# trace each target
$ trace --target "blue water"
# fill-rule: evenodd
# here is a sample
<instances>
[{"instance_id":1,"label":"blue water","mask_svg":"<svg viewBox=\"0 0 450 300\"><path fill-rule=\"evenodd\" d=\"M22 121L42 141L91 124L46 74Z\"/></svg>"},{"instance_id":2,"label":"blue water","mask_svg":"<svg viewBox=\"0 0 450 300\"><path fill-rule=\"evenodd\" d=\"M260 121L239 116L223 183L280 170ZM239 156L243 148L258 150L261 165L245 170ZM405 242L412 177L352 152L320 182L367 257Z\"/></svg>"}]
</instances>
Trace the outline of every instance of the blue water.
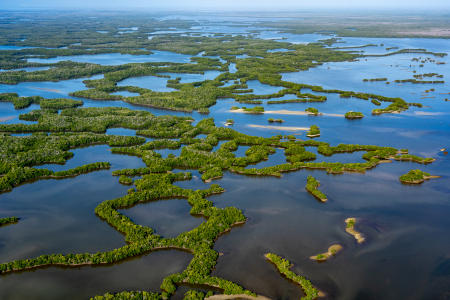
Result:
<instances>
[{"instance_id":1,"label":"blue water","mask_svg":"<svg viewBox=\"0 0 450 300\"><path fill-rule=\"evenodd\" d=\"M0 102L0 124L7 124L22 123L29 124L34 123L36 122L32 122L19 120L19 115L28 113L32 111L40 108L40 106L36 104L32 104L27 108L19 110L15 110L13 105L12 103Z\"/></svg>"},{"instance_id":2,"label":"blue water","mask_svg":"<svg viewBox=\"0 0 450 300\"><path fill-rule=\"evenodd\" d=\"M270 53L283 52L288 52L293 51L295 50L291 50L283 48L279 48L275 49L271 49L266 52Z\"/></svg>"},{"instance_id":3,"label":"blue water","mask_svg":"<svg viewBox=\"0 0 450 300\"><path fill-rule=\"evenodd\" d=\"M32 72L37 71L41 71L50 69L50 67L27 67L25 68L21 68L8 70L4 70L0 69L0 72L6 72L19 71Z\"/></svg>"},{"instance_id":4,"label":"blue water","mask_svg":"<svg viewBox=\"0 0 450 300\"><path fill-rule=\"evenodd\" d=\"M275 40L283 42L287 42L295 44L304 44L316 42L320 40L328 39L332 37L332 36L320 34L301 34L303 35L287 33L282 33L278 31L262 31L256 36L263 39L268 39Z\"/></svg>"},{"instance_id":5,"label":"blue water","mask_svg":"<svg viewBox=\"0 0 450 300\"><path fill-rule=\"evenodd\" d=\"M434 63L427 63L422 67L418 67L421 63L410 61L416 57L430 57L429 55L415 54L403 54L399 55L384 57L372 57L360 59L355 62L346 62L326 63L320 66L304 71L289 73L283 73L282 80L314 85L319 85L327 89L335 89L373 93L393 97L401 97L412 102L421 102L420 98L424 96L423 91L433 88L437 91L427 96L435 96L439 98L445 98L438 93L443 93L448 92L450 86L447 80L444 84L423 84L401 83L393 83L394 80L412 79L414 74L421 74L433 72L444 75L444 79L438 78L426 78L423 80L444 80L450 77L450 69L445 65L437 65ZM386 84L386 82L363 82L363 79L379 78L386 77L391 84ZM444 58L437 58L437 61L450 62L448 56Z\"/></svg>"},{"instance_id":6,"label":"blue water","mask_svg":"<svg viewBox=\"0 0 450 300\"><path fill-rule=\"evenodd\" d=\"M120 91L116 92L110 94L112 95L120 95L126 97L130 97L139 96L139 93L137 93L126 91ZM130 85L132 85L131 83Z\"/></svg>"},{"instance_id":7,"label":"blue water","mask_svg":"<svg viewBox=\"0 0 450 300\"><path fill-rule=\"evenodd\" d=\"M204 74L199 74L179 73L159 73L162 75L168 75L173 79L177 78L181 78L180 83L189 83L215 79L218 76L223 72L219 71L205 71Z\"/></svg>"},{"instance_id":8,"label":"blue water","mask_svg":"<svg viewBox=\"0 0 450 300\"><path fill-rule=\"evenodd\" d=\"M135 86L143 88L149 89L156 92L166 92L175 91L175 89L167 87L167 82L168 78L152 76L143 76L139 77L134 77L128 78L117 83L118 86Z\"/></svg>"},{"instance_id":9,"label":"blue water","mask_svg":"<svg viewBox=\"0 0 450 300\"><path fill-rule=\"evenodd\" d=\"M256 80L251 80L247 82L248 88L249 89L253 89L253 94L257 95L261 95L270 94L276 93L283 89L282 87L272 86L267 84L263 84Z\"/></svg>"},{"instance_id":10,"label":"blue water","mask_svg":"<svg viewBox=\"0 0 450 300\"><path fill-rule=\"evenodd\" d=\"M18 50L30 48L36 48L34 47L23 46L7 45L0 45L0 50Z\"/></svg>"},{"instance_id":11,"label":"blue water","mask_svg":"<svg viewBox=\"0 0 450 300\"><path fill-rule=\"evenodd\" d=\"M78 167L87 164L106 161L111 163L111 170L117 170L127 168L136 168L145 167L145 165L140 158L132 156L126 156L124 157L120 155L114 154L110 152L109 146L105 145L100 145L96 146L93 146L71 150L71 152L75 155L64 164L47 164L36 167L41 168L49 169L56 172L70 169ZM116 134L111 132L111 128L109 134Z\"/></svg>"},{"instance_id":12,"label":"blue water","mask_svg":"<svg viewBox=\"0 0 450 300\"><path fill-rule=\"evenodd\" d=\"M87 89L82 81L89 79L91 80L103 78L103 75L97 75L87 78L83 78L68 80L64 80L56 82L23 82L13 85L0 84L0 93L16 93L20 96L40 96L48 98L62 98L67 97L69 93L77 91Z\"/></svg>"},{"instance_id":13,"label":"blue water","mask_svg":"<svg viewBox=\"0 0 450 300\"><path fill-rule=\"evenodd\" d=\"M234 63L230 63L229 68L229 73L236 73L237 71L236 64Z\"/></svg>"}]
</instances>

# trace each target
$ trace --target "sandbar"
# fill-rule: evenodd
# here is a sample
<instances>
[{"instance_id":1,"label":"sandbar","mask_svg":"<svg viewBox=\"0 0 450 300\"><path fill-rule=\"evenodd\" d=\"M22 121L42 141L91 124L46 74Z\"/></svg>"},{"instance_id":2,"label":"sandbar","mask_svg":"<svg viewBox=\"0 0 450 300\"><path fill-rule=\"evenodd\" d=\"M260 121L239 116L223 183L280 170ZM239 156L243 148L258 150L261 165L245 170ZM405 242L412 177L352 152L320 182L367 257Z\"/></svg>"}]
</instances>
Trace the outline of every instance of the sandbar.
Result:
<instances>
[{"instance_id":1,"label":"sandbar","mask_svg":"<svg viewBox=\"0 0 450 300\"><path fill-rule=\"evenodd\" d=\"M310 129L307 127L299 127L281 126L263 125L252 124L248 124L247 126L253 128L268 129L277 130L296 131L307 131Z\"/></svg>"},{"instance_id":2,"label":"sandbar","mask_svg":"<svg viewBox=\"0 0 450 300\"><path fill-rule=\"evenodd\" d=\"M358 243L363 243L365 240L364 236L359 232L354 229L354 227L356 222L356 218L347 218L345 221L346 225L347 224L346 228L346 232L354 236Z\"/></svg>"}]
</instances>

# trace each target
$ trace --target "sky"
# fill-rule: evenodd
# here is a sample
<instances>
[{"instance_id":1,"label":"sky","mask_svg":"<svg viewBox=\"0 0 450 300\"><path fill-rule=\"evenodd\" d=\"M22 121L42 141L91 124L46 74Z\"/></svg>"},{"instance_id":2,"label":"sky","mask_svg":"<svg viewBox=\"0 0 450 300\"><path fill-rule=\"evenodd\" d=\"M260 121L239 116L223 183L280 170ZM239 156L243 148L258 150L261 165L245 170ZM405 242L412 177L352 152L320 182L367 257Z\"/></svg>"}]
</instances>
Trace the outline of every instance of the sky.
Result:
<instances>
[{"instance_id":1,"label":"sky","mask_svg":"<svg viewBox=\"0 0 450 300\"><path fill-rule=\"evenodd\" d=\"M184 9L189 10L196 10L200 9L207 10L238 10L242 9L249 10L267 10L276 8L281 10L294 9L329 8L352 9L401 9L450 10L450 0L221 0L129 0L0 0L1 5L0 9L31 9L48 8L63 9L67 8L90 9L127 9L144 8L150 10L156 9L159 10L167 9L180 10Z\"/></svg>"}]
</instances>

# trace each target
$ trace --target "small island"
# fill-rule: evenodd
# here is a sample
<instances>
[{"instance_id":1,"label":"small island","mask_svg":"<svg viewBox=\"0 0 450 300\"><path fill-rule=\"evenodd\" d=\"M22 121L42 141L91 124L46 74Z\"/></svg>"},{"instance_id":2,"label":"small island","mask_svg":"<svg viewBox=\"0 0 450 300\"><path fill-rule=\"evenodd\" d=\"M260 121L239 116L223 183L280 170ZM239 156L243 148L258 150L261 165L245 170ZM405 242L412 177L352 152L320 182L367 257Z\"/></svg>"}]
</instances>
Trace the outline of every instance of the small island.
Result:
<instances>
[{"instance_id":1,"label":"small island","mask_svg":"<svg viewBox=\"0 0 450 300\"><path fill-rule=\"evenodd\" d=\"M227 119L225 123L225 126L229 126L234 125L234 120L232 119Z\"/></svg>"},{"instance_id":2,"label":"small island","mask_svg":"<svg viewBox=\"0 0 450 300\"><path fill-rule=\"evenodd\" d=\"M406 174L400 176L399 179L403 184L420 184L424 182L426 180L428 180L432 178L438 178L441 176L434 176L422 171L418 169L414 170L411 170Z\"/></svg>"},{"instance_id":3,"label":"small island","mask_svg":"<svg viewBox=\"0 0 450 300\"><path fill-rule=\"evenodd\" d=\"M282 123L285 121L282 119L277 119L269 118L268 121L270 123L274 123L274 122L278 123Z\"/></svg>"},{"instance_id":4,"label":"small island","mask_svg":"<svg viewBox=\"0 0 450 300\"><path fill-rule=\"evenodd\" d=\"M119 178L119 183L123 184L124 185L131 185L133 182L132 178L129 177L125 175L121 175Z\"/></svg>"},{"instance_id":5,"label":"small island","mask_svg":"<svg viewBox=\"0 0 450 300\"><path fill-rule=\"evenodd\" d=\"M236 106L231 107L231 109L232 112L237 112L253 114L260 114L264 113L264 107L260 106L256 106L252 108L250 108L244 107L240 108Z\"/></svg>"},{"instance_id":6,"label":"small island","mask_svg":"<svg viewBox=\"0 0 450 300\"><path fill-rule=\"evenodd\" d=\"M350 119L360 119L364 117L364 115L360 112L359 112L350 111L345 114L345 118Z\"/></svg>"},{"instance_id":7,"label":"small island","mask_svg":"<svg viewBox=\"0 0 450 300\"><path fill-rule=\"evenodd\" d=\"M300 299L305 300L309 300L316 299L323 296L323 293L316 289L309 280L302 276L296 274L290 270L292 264L288 260L281 257L275 254L271 253L265 254L266 259L276 266L279 272L283 275L288 279L301 286L305 294L306 295Z\"/></svg>"},{"instance_id":8,"label":"small island","mask_svg":"<svg viewBox=\"0 0 450 300\"><path fill-rule=\"evenodd\" d=\"M319 113L318 109L317 109L313 107L309 107L305 109L305 113L306 111L309 115L313 115L315 116L319 115Z\"/></svg>"},{"instance_id":9,"label":"small island","mask_svg":"<svg viewBox=\"0 0 450 300\"><path fill-rule=\"evenodd\" d=\"M335 255L343 249L344 248L340 245L338 244L334 244L329 247L327 252L323 253L313 256L310 257L310 259L315 260L319 262L322 262L328 260L330 257Z\"/></svg>"},{"instance_id":10,"label":"small island","mask_svg":"<svg viewBox=\"0 0 450 300\"><path fill-rule=\"evenodd\" d=\"M316 125L311 125L309 131L307 133L307 137L313 138L315 137L319 137L320 135L320 128Z\"/></svg>"},{"instance_id":11,"label":"small island","mask_svg":"<svg viewBox=\"0 0 450 300\"><path fill-rule=\"evenodd\" d=\"M356 218L352 217L351 218L347 218L345 221L346 225L346 232L354 236L358 243L363 243L365 240L364 236L359 232L355 230L355 228Z\"/></svg>"},{"instance_id":12,"label":"small island","mask_svg":"<svg viewBox=\"0 0 450 300\"><path fill-rule=\"evenodd\" d=\"M384 77L385 78L377 78L367 79L363 79L363 82L370 82L383 81L387 81L388 79Z\"/></svg>"},{"instance_id":13,"label":"small island","mask_svg":"<svg viewBox=\"0 0 450 300\"><path fill-rule=\"evenodd\" d=\"M371 103L373 103L375 105L380 106L381 104L381 102L376 99L371 99Z\"/></svg>"},{"instance_id":14,"label":"small island","mask_svg":"<svg viewBox=\"0 0 450 300\"><path fill-rule=\"evenodd\" d=\"M322 202L326 202L328 200L327 199L326 195L319 190L318 189L319 185L320 187L320 182L315 178L314 177L309 175L307 178L307 183L305 187L305 189L319 200Z\"/></svg>"},{"instance_id":15,"label":"small island","mask_svg":"<svg viewBox=\"0 0 450 300\"><path fill-rule=\"evenodd\" d=\"M8 225L10 224L17 223L19 220L19 218L15 217L7 217L5 218L0 218L0 226Z\"/></svg>"}]
</instances>

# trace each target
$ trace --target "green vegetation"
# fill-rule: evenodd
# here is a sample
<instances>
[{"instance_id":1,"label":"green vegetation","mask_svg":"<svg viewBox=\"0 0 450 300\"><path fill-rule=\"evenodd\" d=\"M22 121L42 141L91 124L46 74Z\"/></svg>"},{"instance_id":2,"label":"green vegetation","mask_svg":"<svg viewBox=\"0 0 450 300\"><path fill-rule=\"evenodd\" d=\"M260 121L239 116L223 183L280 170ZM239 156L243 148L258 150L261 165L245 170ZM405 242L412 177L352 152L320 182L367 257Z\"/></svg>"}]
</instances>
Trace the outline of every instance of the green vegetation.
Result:
<instances>
[{"instance_id":1,"label":"green vegetation","mask_svg":"<svg viewBox=\"0 0 450 300\"><path fill-rule=\"evenodd\" d=\"M78 167L64 171L61 171L55 172L51 175L49 175L49 177L54 178L61 178L74 177L83 174L98 170L107 169L111 168L110 167L110 163L108 162L96 162L98 163L94 163L88 164Z\"/></svg>"},{"instance_id":2,"label":"green vegetation","mask_svg":"<svg viewBox=\"0 0 450 300\"><path fill-rule=\"evenodd\" d=\"M14 104L15 109L23 109L28 107L32 104L39 104L42 109L55 110L69 108L74 108L83 105L83 101L68 99L45 99L41 97L37 96L27 97L20 97L15 93L0 93L0 102L10 102Z\"/></svg>"},{"instance_id":3,"label":"green vegetation","mask_svg":"<svg viewBox=\"0 0 450 300\"><path fill-rule=\"evenodd\" d=\"M367 79L363 79L364 82L370 82L383 81L387 81L388 79L384 77L382 78L377 78Z\"/></svg>"},{"instance_id":4,"label":"green vegetation","mask_svg":"<svg viewBox=\"0 0 450 300\"><path fill-rule=\"evenodd\" d=\"M322 202L326 202L328 200L327 199L326 195L319 190L318 189L319 185L320 187L320 182L312 176L309 175L307 178L307 183L305 187L307 191L317 198L319 200Z\"/></svg>"},{"instance_id":5,"label":"green vegetation","mask_svg":"<svg viewBox=\"0 0 450 300\"><path fill-rule=\"evenodd\" d=\"M242 106L242 111L246 113L255 114L260 114L264 113L264 107L260 106L256 106L251 108L243 107Z\"/></svg>"},{"instance_id":6,"label":"green vegetation","mask_svg":"<svg viewBox=\"0 0 450 300\"><path fill-rule=\"evenodd\" d=\"M431 77L442 78L445 76L443 75L441 75L437 73L426 73L422 74L416 74L412 76L416 79L422 79L427 77Z\"/></svg>"},{"instance_id":7,"label":"green vegetation","mask_svg":"<svg viewBox=\"0 0 450 300\"><path fill-rule=\"evenodd\" d=\"M124 175L121 175L119 178L119 183L126 185L131 185L133 182L132 178L129 177Z\"/></svg>"},{"instance_id":8,"label":"green vegetation","mask_svg":"<svg viewBox=\"0 0 450 300\"><path fill-rule=\"evenodd\" d=\"M346 232L353 236L357 241L357 243L363 243L365 240L364 236L359 232L355 230L356 218L348 218L345 220L346 226Z\"/></svg>"},{"instance_id":9,"label":"green vegetation","mask_svg":"<svg viewBox=\"0 0 450 300\"><path fill-rule=\"evenodd\" d=\"M398 113L402 111L407 110L409 107L410 106L406 103L404 103L399 101L391 104L385 108L380 109L376 109L372 110L372 114L375 115L379 115L385 113Z\"/></svg>"},{"instance_id":10,"label":"green vegetation","mask_svg":"<svg viewBox=\"0 0 450 300\"><path fill-rule=\"evenodd\" d=\"M207 181L221 177L225 170L240 174L263 176L279 176L283 173L303 169L322 169L330 173L363 172L386 159L407 160L426 164L433 160L401 153L395 148L366 145L344 145L331 146L327 143L312 140L302 141L289 136L285 142L281 136L265 138L246 135L225 127L216 127L212 119L203 119L193 126L190 118L165 116L156 117L147 112L118 108L105 107L101 108L65 108L58 114L45 110L37 110L21 116L22 119L37 120L37 124L7 124L0 127L5 134L0 135L1 179L2 191L9 190L26 181L47 178L60 178L109 167L109 163L96 163L61 172L32 168L36 165L48 163L63 163L72 156L69 149L96 144L109 144L113 153L139 156L147 167L114 171L112 175L120 177L118 182L135 185L126 196L100 203L95 210L96 214L125 236L126 245L106 252L73 254L53 254L0 264L0 272L6 273L48 266L70 266L97 265L113 263L159 249L183 249L193 254L193 258L187 269L180 273L173 274L166 278L161 286L162 293L153 294L163 298L172 295L179 284L197 284L222 289L229 294L251 293L238 285L220 278L209 276L219 255L212 248L217 237L235 225L246 221L242 212L233 207L217 208L205 197L224 191L217 185L212 185L206 190L183 189L174 185L174 181L191 179L190 173L170 173L175 169L198 169L202 175L202 180ZM137 204L168 198L185 198L192 207L191 214L205 216L205 221L198 227L173 238L164 238L154 234L151 228L138 225L117 211ZM366 151L363 157L368 162L354 163L306 162L315 159L316 155L305 150L305 146L317 147L317 151L324 155L347 152ZM270 154L275 153L275 147L284 149L287 163L265 168L245 168L268 158ZM116 136L102 134L106 128L122 127L136 130L137 134L157 139L146 143L143 138L132 136ZM184 145L179 156L170 156L164 159L154 149L177 149ZM233 152L241 145L250 146L243 157L235 157ZM7 132L35 132L31 135L22 137L11 136ZM220 140L226 141L215 152L211 152ZM144 292L123 292L128 294L142 296ZM204 133L207 138L199 139L195 137ZM135 176L141 176L141 179L131 180Z\"/></svg>"},{"instance_id":11,"label":"green vegetation","mask_svg":"<svg viewBox=\"0 0 450 300\"><path fill-rule=\"evenodd\" d=\"M118 100L137 105L189 112L195 110L205 114L220 98L232 98L241 103L262 104L262 99L278 98L290 94L295 95L297 99L285 100L269 100L268 104L320 102L326 101L326 96L300 92L304 88L310 88L313 92L330 93L337 93L344 97L353 97L367 100L369 96L380 101L397 102L397 107L408 108L408 103L401 99L348 91L328 90L318 87L282 81L280 73L306 70L326 62L354 60L360 55L324 47L324 44L314 43L305 45L265 40L242 36L204 37L179 36L175 35L163 36L155 36L150 40L143 36L143 32L138 31L130 35L123 35L119 38L113 34L106 35L95 33L89 42L83 37L83 44L76 46L71 46L66 49L55 49L33 48L14 51L0 51L0 68L9 69L42 66L51 66L51 69L31 72L20 71L0 72L0 82L11 84L28 81L54 81L88 77L102 73L104 78L84 81L88 89L74 92L72 96L97 100ZM102 53L150 54L147 49L164 50L193 55L203 52L203 57L191 57L192 63L177 63L165 62L124 64L116 66L102 66L93 64L64 61L53 64L40 64L27 62L27 58L43 58L74 55L92 55ZM146 76L166 77L165 73L193 73L200 74L212 70L223 72L212 80L182 84L179 79L168 80L167 86L176 90L168 92L158 92L143 88L131 86L117 86L118 82L131 77ZM254 95L246 83L250 80L257 80L264 84L282 87L281 91L268 95ZM39 40L31 40L27 42L43 45L53 43L47 39L48 32ZM138 96L128 97L111 94L120 91L135 92ZM399 53L428 53L418 49L402 49ZM236 63L237 73L228 73L228 69L231 62ZM287 48L290 52L266 52L270 49ZM239 59L235 56L247 54L249 58ZM223 86L228 81L233 81L235 85ZM220 56L224 61L214 58L204 56ZM34 101L23 99L22 105ZM82 34L76 29L71 35ZM39 28L45 31L49 28ZM381 114L386 111L376 111Z\"/></svg>"},{"instance_id":12,"label":"green vegetation","mask_svg":"<svg viewBox=\"0 0 450 300\"><path fill-rule=\"evenodd\" d=\"M316 125L312 125L311 124L310 129L307 133L307 137L313 138L316 137L320 136L320 128Z\"/></svg>"},{"instance_id":13,"label":"green vegetation","mask_svg":"<svg viewBox=\"0 0 450 300\"><path fill-rule=\"evenodd\" d=\"M405 83L422 84L442 84L446 82L442 80L425 80L409 79L405 79L403 80L395 80L396 83Z\"/></svg>"},{"instance_id":14,"label":"green vegetation","mask_svg":"<svg viewBox=\"0 0 450 300\"><path fill-rule=\"evenodd\" d=\"M345 114L345 118L350 119L359 119L364 117L364 115L360 112L359 112L350 111Z\"/></svg>"},{"instance_id":15,"label":"green vegetation","mask_svg":"<svg viewBox=\"0 0 450 300\"><path fill-rule=\"evenodd\" d=\"M278 123L282 123L285 121L282 119L277 119L269 118L268 121L270 123L274 123L274 122Z\"/></svg>"},{"instance_id":16,"label":"green vegetation","mask_svg":"<svg viewBox=\"0 0 450 300\"><path fill-rule=\"evenodd\" d=\"M375 105L380 106L381 104L381 102L375 99L372 99L371 102Z\"/></svg>"},{"instance_id":17,"label":"green vegetation","mask_svg":"<svg viewBox=\"0 0 450 300\"><path fill-rule=\"evenodd\" d=\"M38 134L34 134L30 136L19 137L15 137L7 135L0 135L0 175L0 192L10 190L14 187L25 182L45 178L55 178L70 177L100 169L109 168L109 163L97 163L91 164L65 171L55 172L45 169L41 169L33 168L33 166L50 163L55 163L62 164L74 155L69 150L73 148L97 144L107 144L117 146L129 146L143 143L143 139L135 137L113 136L99 135L88 133L78 134L63 133L54 135Z\"/></svg>"},{"instance_id":18,"label":"green vegetation","mask_svg":"<svg viewBox=\"0 0 450 300\"><path fill-rule=\"evenodd\" d=\"M407 184L418 184L422 183L426 180L433 178L437 178L440 176L432 176L428 173L422 171L418 169L414 169L416 170L411 170L406 174L400 176L399 179L402 183Z\"/></svg>"},{"instance_id":19,"label":"green vegetation","mask_svg":"<svg viewBox=\"0 0 450 300\"><path fill-rule=\"evenodd\" d=\"M53 172L47 169L40 169L25 167L16 167L11 169L5 174L0 178L0 192L8 191L17 186L23 183L37 180L42 179L46 179L53 178L58 179L74 177L83 174L103 169L109 169L110 165L108 162L100 162L96 163L88 164L82 166L71 169L64 171Z\"/></svg>"},{"instance_id":20,"label":"green vegetation","mask_svg":"<svg viewBox=\"0 0 450 300\"><path fill-rule=\"evenodd\" d=\"M94 265L114 263L129 257L140 255L153 250L164 249L183 249L192 253L194 257L186 270L181 273L173 274L164 279L161 288L163 298L169 297L176 291L176 284L197 284L222 289L229 294L252 294L239 286L223 279L208 276L216 262L218 255L212 248L215 240L221 233L230 230L232 226L244 222L245 218L238 209L231 207L220 209L213 206L211 202L203 198L216 193L224 192L218 185L212 185L208 190L195 190L183 189L173 185L173 181L184 180L190 177L185 173L156 173L145 175L135 183L137 190L123 197L102 202L95 209L96 214L117 230L125 235L126 245L120 248L105 252L61 255L63 254L44 255L33 259L18 260L0 265L0 269L2 273L17 271L52 265L58 265L78 267L84 265ZM185 198L192 207L191 214L204 216L207 220L198 227L188 232L182 233L177 238L163 238L153 233L151 228L134 224L131 220L118 212L119 209L123 209L136 204L166 198L180 198Z\"/></svg>"},{"instance_id":21,"label":"green vegetation","mask_svg":"<svg viewBox=\"0 0 450 300\"><path fill-rule=\"evenodd\" d=\"M182 272L169 275L163 281L158 292L128 291L94 297L94 299L169 299L180 285L197 286L230 294L254 294L231 281L211 275L219 255L213 248L218 236L247 221L241 210L234 207L218 208L207 197L225 190L214 183L204 190L183 189L173 183L192 179L191 174L174 170L198 170L206 183L221 177L226 171L244 175L281 177L283 173L304 169L324 170L328 173L363 172L388 159L426 164L434 160L412 155L394 148L371 145L341 144L335 146L315 140L300 141L294 136L266 138L246 135L225 127L216 127L212 119L202 119L193 127L191 117L155 116L148 112L115 107L81 108L83 101L68 99L46 99L37 96L21 97L13 93L0 94L0 102L11 102L17 110L36 104L41 108L21 115L20 120L35 123L0 124L0 192L10 191L17 186L34 180L66 178L111 167L108 162L97 162L58 172L35 167L44 164L63 164L74 155L70 149L101 144L110 145L112 153L140 157L145 164L143 168L119 170L112 172L120 184L131 185L126 196L101 202L95 209L95 214L124 236L124 246L107 251L94 253L58 253L0 263L1 274L52 266L75 267L111 264L159 250L175 249L189 252L193 256L190 264ZM307 70L327 62L351 61L362 56L351 52L324 47L340 41L336 38L303 45L243 36L217 35L213 37L196 36L156 35L148 40L148 31L171 29L171 22L138 16L132 22L120 17L97 18L95 26L81 18L52 16L44 26L36 25L36 29L14 23L8 24L13 30L0 26L0 43L39 47L16 50L0 50L0 68L10 71L0 73L0 83L13 84L25 82L56 81L89 77L102 74L104 78L83 80L87 89L70 94L84 99L122 101L136 105L180 111L206 113L219 99L230 98L239 103L256 104L310 103L327 101L325 94L337 94L341 97L368 100L379 107L383 101L390 103L387 107L373 110L373 114L402 111L417 103L408 103L403 99L350 91L325 89L321 87L284 81L280 73ZM205 219L199 226L172 238L161 237L150 227L138 225L119 211L139 204L182 197L191 207L191 214ZM149 49L171 51L191 55L204 54L191 58L191 63L156 62L152 63L134 63L112 66L66 61L55 63L30 63L27 59L77 55L92 55L104 53L151 54ZM308 280L290 271L290 263L275 254L266 254L267 258L276 265L280 273L302 286L308 300L317 298L319 293ZM168 77L167 86L175 90L168 92L158 92L139 87L118 85L122 80L141 76ZM304 147L314 147L323 155L364 151L362 163L314 162L316 155ZM208 71L222 72L215 79L183 84L180 78L171 79L164 73L203 74ZM261 168L249 167L269 158L278 148L284 150L287 163ZM251 80L282 89L274 94L255 95L247 83ZM319 181L308 175L306 189L321 201L326 201L326 196L318 190ZM142 23L136 33L118 35L117 25L126 26L123 22ZM123 136L105 135L106 131L113 128L133 129L138 136ZM155 149L181 149L180 155L163 158ZM212 294L189 290L185 299L201 299ZM415 53L444 56L419 49L406 49L387 54ZM251 108L243 107L245 113L264 114L262 105ZM46 70L28 72L14 70L29 67L52 67ZM191 28L196 22L177 20L177 27ZM234 152L240 146L249 146L244 156L237 158ZM320 136L320 128L312 124L308 137ZM355 219L347 220L347 231L356 236L354 229ZM416 81L429 77L441 77L432 73L413 76ZM0 219L0 225L18 222L16 217ZM113 94L120 91L134 92L137 96L127 97ZM13 137L10 133L31 133L31 136ZM317 116L318 109L310 107L304 110ZM236 73L227 72L231 63L236 64ZM351 118L362 117L362 113L348 112ZM279 48L287 48L289 52L267 52ZM96 32L99 26L104 26L106 34ZM275 100L290 94L293 99ZM155 138L150 143L140 136ZM322 261L327 254L320 254L316 258ZM299 30L290 26L288 20L286 30ZM235 121L228 119L225 124L232 125ZM334 248L328 251L333 255L338 251ZM283 122L280 118L268 122ZM237 58L245 53L248 58ZM219 142L224 142L214 151Z\"/></svg>"},{"instance_id":22,"label":"green vegetation","mask_svg":"<svg viewBox=\"0 0 450 300\"><path fill-rule=\"evenodd\" d=\"M19 218L15 217L7 217L5 218L0 218L0 227L2 226L11 224L16 223L19 221Z\"/></svg>"},{"instance_id":23,"label":"green vegetation","mask_svg":"<svg viewBox=\"0 0 450 300\"><path fill-rule=\"evenodd\" d=\"M335 255L343 249L344 248L340 245L338 244L334 244L329 247L327 252L323 253L313 256L310 257L310 259L315 260L319 262L325 261L329 259L331 257Z\"/></svg>"},{"instance_id":24,"label":"green vegetation","mask_svg":"<svg viewBox=\"0 0 450 300\"><path fill-rule=\"evenodd\" d=\"M391 158L398 161L410 161L418 163L427 164L431 163L436 160L432 158L426 158L420 157L413 155L407 154L408 153L406 150L406 154L398 155L392 156ZM405 153L405 151L402 152Z\"/></svg>"},{"instance_id":25,"label":"green vegetation","mask_svg":"<svg viewBox=\"0 0 450 300\"><path fill-rule=\"evenodd\" d=\"M316 98L302 98L298 99L282 100L273 100L267 101L267 104L277 104L296 103L302 103L319 102L323 102L327 100L326 96L320 96Z\"/></svg>"},{"instance_id":26,"label":"green vegetation","mask_svg":"<svg viewBox=\"0 0 450 300\"><path fill-rule=\"evenodd\" d=\"M318 109L311 107L309 107L305 109L305 113L306 112L313 115L317 116L319 113Z\"/></svg>"},{"instance_id":27,"label":"green vegetation","mask_svg":"<svg viewBox=\"0 0 450 300\"><path fill-rule=\"evenodd\" d=\"M316 289L309 280L302 276L296 274L290 270L292 264L288 260L281 257L272 253L268 253L264 255L269 261L275 265L279 272L283 275L288 279L301 286L305 294L306 295L300 299L304 300L308 300L317 299L319 296L320 291Z\"/></svg>"},{"instance_id":28,"label":"green vegetation","mask_svg":"<svg viewBox=\"0 0 450 300\"><path fill-rule=\"evenodd\" d=\"M425 49L402 49L393 52L389 52L384 54L375 54L365 55L365 57L377 57L390 56L399 54L412 53L420 54L431 55L438 57L444 57L448 54L444 53L440 53L428 51Z\"/></svg>"}]
</instances>

